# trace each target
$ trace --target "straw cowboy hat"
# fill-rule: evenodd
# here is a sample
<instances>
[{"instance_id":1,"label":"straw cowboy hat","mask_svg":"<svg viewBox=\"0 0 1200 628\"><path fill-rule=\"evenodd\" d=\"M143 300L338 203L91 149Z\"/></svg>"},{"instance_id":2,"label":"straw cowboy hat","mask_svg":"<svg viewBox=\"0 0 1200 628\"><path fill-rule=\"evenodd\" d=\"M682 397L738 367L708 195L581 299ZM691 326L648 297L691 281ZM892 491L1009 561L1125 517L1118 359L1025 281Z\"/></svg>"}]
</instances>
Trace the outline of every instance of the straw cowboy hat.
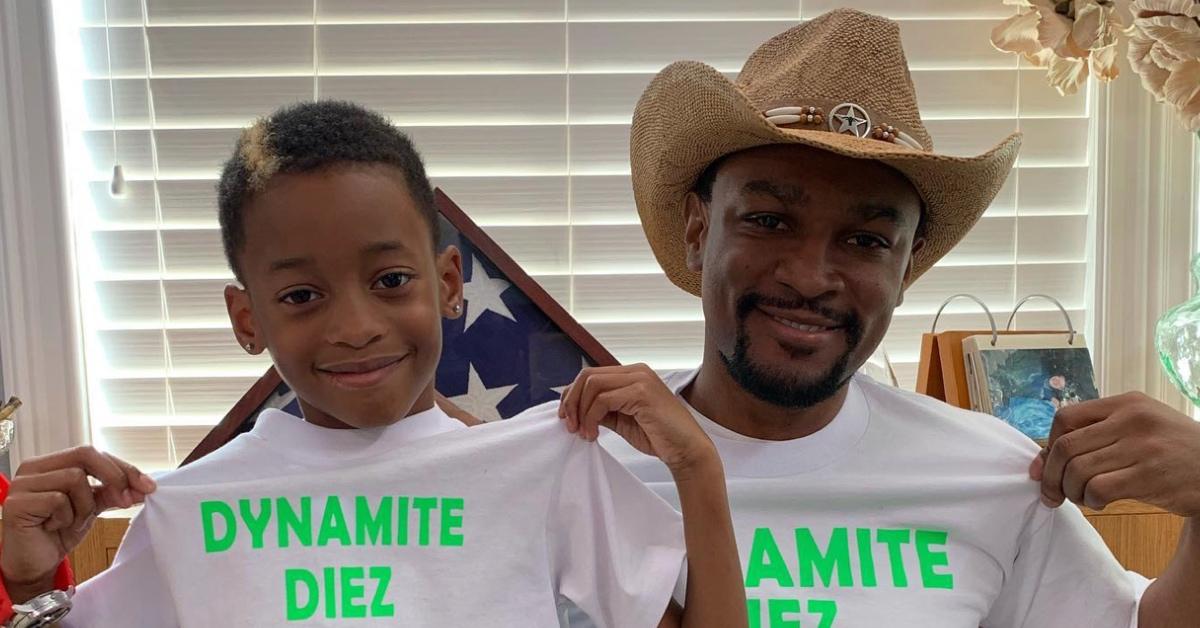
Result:
<instances>
[{"instance_id":1,"label":"straw cowboy hat","mask_svg":"<svg viewBox=\"0 0 1200 628\"><path fill-rule=\"evenodd\" d=\"M701 294L700 273L689 270L685 264L684 199L706 167L723 156L754 147L772 144L803 144L853 158L870 159L887 164L907 177L925 201L926 246L914 257L912 279L919 277L961 240L982 215L1007 178L1021 142L1017 132L986 153L973 158L937 154L917 109L917 100L895 21L854 10L838 9L793 28L764 43L750 57L733 83L712 67L696 61L680 61L667 66L652 80L636 106L631 129L631 163L634 194L642 225L657 260L673 283L694 295Z\"/></svg>"}]
</instances>

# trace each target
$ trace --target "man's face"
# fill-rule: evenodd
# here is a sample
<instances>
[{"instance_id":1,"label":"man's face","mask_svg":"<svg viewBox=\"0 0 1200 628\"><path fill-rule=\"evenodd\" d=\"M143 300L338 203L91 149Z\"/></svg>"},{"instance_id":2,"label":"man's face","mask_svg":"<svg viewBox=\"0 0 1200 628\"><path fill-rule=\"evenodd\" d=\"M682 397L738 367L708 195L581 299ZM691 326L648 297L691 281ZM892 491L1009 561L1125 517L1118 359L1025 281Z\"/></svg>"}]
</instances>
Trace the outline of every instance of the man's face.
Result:
<instances>
[{"instance_id":1,"label":"man's face","mask_svg":"<svg viewBox=\"0 0 1200 628\"><path fill-rule=\"evenodd\" d=\"M787 408L806 408L833 396L874 351L888 329L894 308L900 304L913 253L924 243L916 239L922 201L914 188L901 174L877 162L848 158L812 148L793 145L771 145L727 156L716 174L709 203L691 193L687 202L688 267L702 272L703 305L706 321L706 355L712 359L714 350L738 385L762 400Z\"/></svg>"}]
</instances>

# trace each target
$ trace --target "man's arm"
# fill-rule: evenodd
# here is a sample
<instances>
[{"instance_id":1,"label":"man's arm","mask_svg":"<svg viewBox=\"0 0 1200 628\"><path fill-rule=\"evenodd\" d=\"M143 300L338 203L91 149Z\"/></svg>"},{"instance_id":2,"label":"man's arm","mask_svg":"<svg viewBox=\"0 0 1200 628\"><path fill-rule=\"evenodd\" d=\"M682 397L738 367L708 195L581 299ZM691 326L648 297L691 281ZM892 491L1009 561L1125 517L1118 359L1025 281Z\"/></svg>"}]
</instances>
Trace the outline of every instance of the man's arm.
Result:
<instances>
[{"instance_id":1,"label":"man's arm","mask_svg":"<svg viewBox=\"0 0 1200 628\"><path fill-rule=\"evenodd\" d=\"M1138 621L1141 628L1183 627L1194 628L1200 625L1200 519L1192 518L1186 522L1174 556L1166 571L1146 591L1141 601Z\"/></svg>"},{"instance_id":2,"label":"man's arm","mask_svg":"<svg viewBox=\"0 0 1200 628\"><path fill-rule=\"evenodd\" d=\"M1143 628L1200 628L1200 423L1143 394L1132 393L1067 407L1057 413L1046 449L1030 466L1031 477L1042 482L1043 502L1054 508L1066 499L1098 510L1115 501L1129 498L1158 506L1188 519L1170 566L1146 591L1139 606L1139 625Z\"/></svg>"}]
</instances>

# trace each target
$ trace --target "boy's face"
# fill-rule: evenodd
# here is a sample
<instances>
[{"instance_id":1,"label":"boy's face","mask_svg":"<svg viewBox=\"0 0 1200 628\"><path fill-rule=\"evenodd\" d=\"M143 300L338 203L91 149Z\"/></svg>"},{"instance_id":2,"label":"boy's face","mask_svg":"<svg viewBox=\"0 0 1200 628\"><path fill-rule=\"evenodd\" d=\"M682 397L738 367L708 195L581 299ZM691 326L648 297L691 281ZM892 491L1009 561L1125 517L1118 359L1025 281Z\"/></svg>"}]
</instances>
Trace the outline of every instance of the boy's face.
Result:
<instances>
[{"instance_id":1,"label":"boy's face","mask_svg":"<svg viewBox=\"0 0 1200 628\"><path fill-rule=\"evenodd\" d=\"M458 316L453 309L462 299L461 258L453 247L435 256L431 231L398 172L387 166L338 166L307 173L277 175L244 209L245 246L238 256L246 289L226 289L227 308L240 344L269 350L282 379L297 393L307 421L323 426L365 428L389 425L411 413L430 409L434 402L433 381L441 350L441 318Z\"/></svg>"}]
</instances>

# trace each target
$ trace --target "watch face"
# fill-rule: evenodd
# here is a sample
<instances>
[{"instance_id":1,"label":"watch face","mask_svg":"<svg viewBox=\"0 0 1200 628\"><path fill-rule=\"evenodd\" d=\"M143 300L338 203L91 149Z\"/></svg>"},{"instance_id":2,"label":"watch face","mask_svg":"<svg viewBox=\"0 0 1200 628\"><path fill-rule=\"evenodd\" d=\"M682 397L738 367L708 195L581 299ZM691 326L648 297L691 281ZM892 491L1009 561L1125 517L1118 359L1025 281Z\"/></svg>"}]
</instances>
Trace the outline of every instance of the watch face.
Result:
<instances>
[{"instance_id":1,"label":"watch face","mask_svg":"<svg viewBox=\"0 0 1200 628\"><path fill-rule=\"evenodd\" d=\"M13 413L22 405L20 400L16 397L12 397L0 407L0 454L3 454L8 448L12 440L14 429Z\"/></svg>"},{"instance_id":2,"label":"watch face","mask_svg":"<svg viewBox=\"0 0 1200 628\"><path fill-rule=\"evenodd\" d=\"M3 420L0 420L0 455L7 451L11 443L14 431L14 421L7 419Z\"/></svg>"},{"instance_id":3,"label":"watch face","mask_svg":"<svg viewBox=\"0 0 1200 628\"><path fill-rule=\"evenodd\" d=\"M12 623L13 628L38 628L47 627L61 619L69 613L72 604L69 593L60 590L56 590L36 597L23 604L12 606L15 614Z\"/></svg>"}]
</instances>

